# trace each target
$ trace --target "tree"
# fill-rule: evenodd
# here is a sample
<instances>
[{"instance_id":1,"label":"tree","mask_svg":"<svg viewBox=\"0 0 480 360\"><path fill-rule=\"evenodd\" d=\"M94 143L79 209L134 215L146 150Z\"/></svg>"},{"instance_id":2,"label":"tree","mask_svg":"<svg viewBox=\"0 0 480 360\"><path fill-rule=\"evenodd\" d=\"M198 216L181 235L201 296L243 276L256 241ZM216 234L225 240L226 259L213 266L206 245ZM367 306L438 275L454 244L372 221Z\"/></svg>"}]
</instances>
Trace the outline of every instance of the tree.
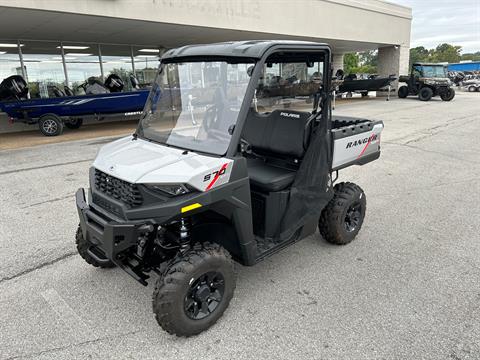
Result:
<instances>
[{"instance_id":1,"label":"tree","mask_svg":"<svg viewBox=\"0 0 480 360\"><path fill-rule=\"evenodd\" d=\"M480 61L480 51L474 53L470 53L462 54L461 56L461 60L470 61Z\"/></svg>"},{"instance_id":2,"label":"tree","mask_svg":"<svg viewBox=\"0 0 480 360\"><path fill-rule=\"evenodd\" d=\"M365 66L372 69L372 68L376 69L378 65L378 50L369 50L371 51L366 51L359 54L359 61L362 66Z\"/></svg>"},{"instance_id":3,"label":"tree","mask_svg":"<svg viewBox=\"0 0 480 360\"><path fill-rule=\"evenodd\" d=\"M360 53L348 53L344 55L344 70L345 74L369 73L370 74L377 72L378 54L376 50L369 51Z\"/></svg>"},{"instance_id":4,"label":"tree","mask_svg":"<svg viewBox=\"0 0 480 360\"><path fill-rule=\"evenodd\" d=\"M431 61L436 62L441 62L456 63L460 61L461 57L461 46L456 46L444 43L439 45L432 51L431 56Z\"/></svg>"},{"instance_id":5,"label":"tree","mask_svg":"<svg viewBox=\"0 0 480 360\"><path fill-rule=\"evenodd\" d=\"M344 70L345 74L353 73L354 69L358 68L359 62L359 57L357 53L346 53L344 56Z\"/></svg>"},{"instance_id":6,"label":"tree","mask_svg":"<svg viewBox=\"0 0 480 360\"><path fill-rule=\"evenodd\" d=\"M418 46L420 47L411 48L410 51L410 68L413 63L420 62L428 62L430 54L429 50L422 46Z\"/></svg>"},{"instance_id":7,"label":"tree","mask_svg":"<svg viewBox=\"0 0 480 360\"><path fill-rule=\"evenodd\" d=\"M474 59L477 54L479 55L478 58L480 59L480 53L461 55L461 46L456 46L444 43L439 45L434 49L426 49L425 47L421 46L410 49L410 65L416 62L430 62L437 63L441 62L456 63L462 60Z\"/></svg>"}]
</instances>

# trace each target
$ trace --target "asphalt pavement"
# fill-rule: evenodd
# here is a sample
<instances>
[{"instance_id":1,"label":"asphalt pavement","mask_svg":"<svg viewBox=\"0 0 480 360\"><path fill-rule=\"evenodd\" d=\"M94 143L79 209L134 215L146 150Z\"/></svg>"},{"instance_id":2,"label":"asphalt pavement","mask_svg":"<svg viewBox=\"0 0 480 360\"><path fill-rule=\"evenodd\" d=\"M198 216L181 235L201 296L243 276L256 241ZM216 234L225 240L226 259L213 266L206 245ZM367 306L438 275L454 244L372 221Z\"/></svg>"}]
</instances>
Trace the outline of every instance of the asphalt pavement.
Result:
<instances>
[{"instance_id":1,"label":"asphalt pavement","mask_svg":"<svg viewBox=\"0 0 480 360\"><path fill-rule=\"evenodd\" d=\"M238 267L239 276L235 296L225 314L214 327L198 336L186 339L168 335L157 324L150 309L153 284L143 287L119 269L102 270L91 267L75 253L74 236L78 221L74 200L75 189L88 186L88 169L99 147L112 138L87 139L0 152L0 359L298 359L480 359L480 154L479 147L480 119L480 93L459 93L451 103L434 100L425 103L414 99L352 101L336 108L335 114L360 116L385 121L381 159L361 167L352 167L340 172L340 181L354 181L363 188L367 197L367 215L362 229L355 242L341 247L327 244L318 233L284 250L254 267Z\"/></svg>"}]
</instances>

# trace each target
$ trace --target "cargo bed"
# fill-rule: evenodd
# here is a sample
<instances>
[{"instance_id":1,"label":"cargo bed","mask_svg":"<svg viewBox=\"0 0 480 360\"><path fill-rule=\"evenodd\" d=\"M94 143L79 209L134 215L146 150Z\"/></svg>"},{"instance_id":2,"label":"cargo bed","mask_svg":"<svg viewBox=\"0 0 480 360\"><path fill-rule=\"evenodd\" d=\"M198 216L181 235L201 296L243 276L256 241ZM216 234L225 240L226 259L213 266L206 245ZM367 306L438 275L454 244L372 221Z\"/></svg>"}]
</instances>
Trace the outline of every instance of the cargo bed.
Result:
<instances>
[{"instance_id":1,"label":"cargo bed","mask_svg":"<svg viewBox=\"0 0 480 360\"><path fill-rule=\"evenodd\" d=\"M363 165L380 157L380 136L384 126L382 121L374 121L361 118L341 116L332 116L332 135L334 143L332 167L334 171L353 165Z\"/></svg>"}]
</instances>

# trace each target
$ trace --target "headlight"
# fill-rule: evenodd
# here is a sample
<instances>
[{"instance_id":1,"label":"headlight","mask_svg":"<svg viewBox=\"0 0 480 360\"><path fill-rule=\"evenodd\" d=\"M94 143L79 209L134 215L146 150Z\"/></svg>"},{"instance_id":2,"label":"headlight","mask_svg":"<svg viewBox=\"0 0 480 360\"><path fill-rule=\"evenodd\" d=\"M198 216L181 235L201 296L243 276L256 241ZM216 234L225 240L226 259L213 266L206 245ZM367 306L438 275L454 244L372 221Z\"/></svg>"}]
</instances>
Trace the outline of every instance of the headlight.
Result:
<instances>
[{"instance_id":1,"label":"headlight","mask_svg":"<svg viewBox=\"0 0 480 360\"><path fill-rule=\"evenodd\" d=\"M150 189L155 191L159 191L170 196L176 196L183 195L190 192L190 190L183 184L145 184L146 187Z\"/></svg>"}]
</instances>

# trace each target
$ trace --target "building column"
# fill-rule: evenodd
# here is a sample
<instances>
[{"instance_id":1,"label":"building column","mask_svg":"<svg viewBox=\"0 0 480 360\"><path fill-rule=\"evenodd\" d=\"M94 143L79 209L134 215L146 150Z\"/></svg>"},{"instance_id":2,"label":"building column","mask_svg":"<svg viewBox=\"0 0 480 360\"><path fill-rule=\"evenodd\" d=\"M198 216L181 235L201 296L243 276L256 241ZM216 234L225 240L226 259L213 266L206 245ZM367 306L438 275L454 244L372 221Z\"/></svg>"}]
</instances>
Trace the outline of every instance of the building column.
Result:
<instances>
[{"instance_id":1,"label":"building column","mask_svg":"<svg viewBox=\"0 0 480 360\"><path fill-rule=\"evenodd\" d=\"M378 49L378 73L380 77L387 77L393 74L397 79L401 75L408 75L409 55L409 47L405 46L388 46L386 47L382 47ZM398 79L397 81L392 82L391 86L393 90L398 88ZM382 92L377 92L377 96L387 95L385 91L382 95Z\"/></svg>"},{"instance_id":2,"label":"building column","mask_svg":"<svg viewBox=\"0 0 480 360\"><path fill-rule=\"evenodd\" d=\"M340 69L343 70L344 68L344 53L334 53L332 57L332 59L333 75L335 76L336 71Z\"/></svg>"}]
</instances>

